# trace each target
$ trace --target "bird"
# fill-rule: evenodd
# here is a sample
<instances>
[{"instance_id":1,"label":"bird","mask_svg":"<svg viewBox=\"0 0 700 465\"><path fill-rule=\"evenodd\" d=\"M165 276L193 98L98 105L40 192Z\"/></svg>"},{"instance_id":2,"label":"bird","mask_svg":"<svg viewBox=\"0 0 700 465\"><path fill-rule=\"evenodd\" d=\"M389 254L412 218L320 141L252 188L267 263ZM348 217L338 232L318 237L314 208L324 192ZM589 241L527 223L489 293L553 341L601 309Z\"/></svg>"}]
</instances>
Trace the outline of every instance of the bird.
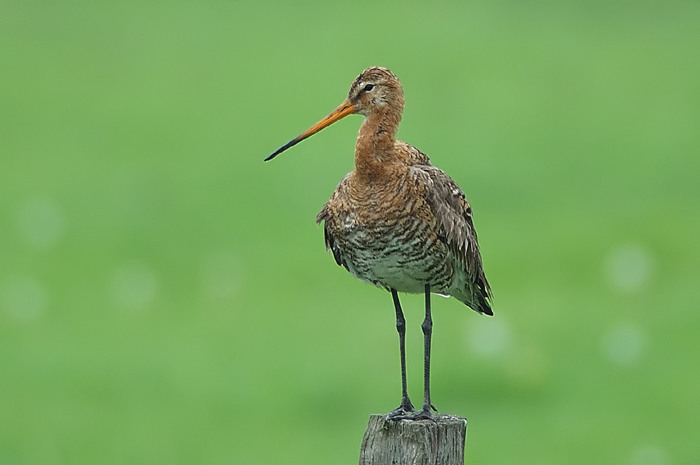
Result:
<instances>
[{"instance_id":1,"label":"bird","mask_svg":"<svg viewBox=\"0 0 700 465\"><path fill-rule=\"evenodd\" d=\"M428 156L416 148L396 139L405 104L403 87L397 76L387 68L374 66L366 69L352 82L346 99L331 113L265 158L266 162L295 145L350 114L364 115L357 137L354 154L354 169L343 178L328 201L317 215L316 223L323 223L325 245L337 263L359 279L389 291L393 299L399 343L402 391L400 405L385 416L389 420L435 420L430 392L430 367L432 330L431 293L452 296L480 314L492 316L492 291L485 274L474 225L472 209L460 187L446 174L432 164ZM409 397L406 378L405 335L406 323L398 293L425 294L425 316L421 326L424 338L423 404L420 410L415 409Z\"/></svg>"}]
</instances>

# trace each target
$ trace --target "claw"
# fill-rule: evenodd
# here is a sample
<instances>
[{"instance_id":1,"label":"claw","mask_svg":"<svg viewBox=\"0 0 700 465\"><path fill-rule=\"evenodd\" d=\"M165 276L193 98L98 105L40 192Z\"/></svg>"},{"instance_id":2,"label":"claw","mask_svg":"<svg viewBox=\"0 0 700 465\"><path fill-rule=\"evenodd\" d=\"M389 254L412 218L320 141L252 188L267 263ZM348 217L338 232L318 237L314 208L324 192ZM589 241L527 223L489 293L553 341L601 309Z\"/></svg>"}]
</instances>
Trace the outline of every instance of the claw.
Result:
<instances>
[{"instance_id":1,"label":"claw","mask_svg":"<svg viewBox=\"0 0 700 465\"><path fill-rule=\"evenodd\" d=\"M436 423L435 418L431 411L431 408L435 408L431 405L429 406L424 406L420 411L414 412L407 412L403 414L397 411L401 409L397 409L391 412L387 415L387 419L395 421L398 420L405 420L414 421L427 420Z\"/></svg>"},{"instance_id":2,"label":"claw","mask_svg":"<svg viewBox=\"0 0 700 465\"><path fill-rule=\"evenodd\" d=\"M415 411L414 407L410 401L406 399L407 400L402 401L401 405L397 408L389 412L386 416L386 420L396 420L401 419L406 416L413 413Z\"/></svg>"}]
</instances>

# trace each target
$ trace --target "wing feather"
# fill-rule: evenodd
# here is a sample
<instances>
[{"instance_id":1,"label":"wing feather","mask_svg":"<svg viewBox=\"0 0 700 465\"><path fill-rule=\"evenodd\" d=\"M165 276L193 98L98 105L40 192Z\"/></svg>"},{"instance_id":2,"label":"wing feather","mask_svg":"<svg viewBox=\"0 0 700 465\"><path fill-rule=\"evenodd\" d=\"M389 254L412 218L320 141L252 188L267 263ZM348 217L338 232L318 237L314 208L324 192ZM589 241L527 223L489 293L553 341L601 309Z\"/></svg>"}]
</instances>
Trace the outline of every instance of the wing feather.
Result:
<instances>
[{"instance_id":1,"label":"wing feather","mask_svg":"<svg viewBox=\"0 0 700 465\"><path fill-rule=\"evenodd\" d=\"M469 277L473 304L478 308L474 309L487 314L492 314L488 301L492 296L491 290L485 275L479 249L477 235L473 222L472 209L463 192L455 182L440 169L431 165L413 165L412 169L417 175L423 177L426 183L425 197L439 225L439 234L442 238L457 261L462 264Z\"/></svg>"}]
</instances>

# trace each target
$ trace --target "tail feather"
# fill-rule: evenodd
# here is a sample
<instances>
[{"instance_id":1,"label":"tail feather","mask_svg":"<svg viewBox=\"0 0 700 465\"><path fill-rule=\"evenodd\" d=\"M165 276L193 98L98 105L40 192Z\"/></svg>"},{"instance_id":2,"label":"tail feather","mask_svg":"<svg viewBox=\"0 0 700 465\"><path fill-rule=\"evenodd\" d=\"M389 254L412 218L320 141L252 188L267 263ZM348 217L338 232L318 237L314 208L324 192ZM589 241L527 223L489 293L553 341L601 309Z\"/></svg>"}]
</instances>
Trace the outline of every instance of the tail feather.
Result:
<instances>
[{"instance_id":1,"label":"tail feather","mask_svg":"<svg viewBox=\"0 0 700 465\"><path fill-rule=\"evenodd\" d=\"M476 312L490 316L494 315L491 305L490 300L492 300L492 295L488 287L480 286L467 295L460 295L453 293L452 296L456 298Z\"/></svg>"}]
</instances>

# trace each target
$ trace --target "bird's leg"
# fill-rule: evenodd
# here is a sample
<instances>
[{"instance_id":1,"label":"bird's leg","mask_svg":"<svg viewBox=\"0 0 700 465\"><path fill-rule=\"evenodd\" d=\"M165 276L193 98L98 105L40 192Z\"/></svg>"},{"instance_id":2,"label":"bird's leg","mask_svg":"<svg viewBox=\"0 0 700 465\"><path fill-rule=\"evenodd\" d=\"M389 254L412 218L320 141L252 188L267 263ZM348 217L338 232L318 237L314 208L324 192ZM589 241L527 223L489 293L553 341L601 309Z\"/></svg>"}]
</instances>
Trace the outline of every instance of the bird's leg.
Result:
<instances>
[{"instance_id":1,"label":"bird's leg","mask_svg":"<svg viewBox=\"0 0 700 465\"><path fill-rule=\"evenodd\" d=\"M422 410L416 413L416 419L433 419L431 410L438 410L431 404L430 389L430 364L431 346L432 324L431 310L430 293L430 285L426 283L425 290L425 318L422 324L422 330L424 334L424 398Z\"/></svg>"},{"instance_id":2,"label":"bird's leg","mask_svg":"<svg viewBox=\"0 0 700 465\"><path fill-rule=\"evenodd\" d=\"M404 357L404 351L403 336L400 329L399 334L401 342L401 367L404 395L403 399L409 402L411 408L410 413L402 413L402 409L404 401L401 402L402 407L390 412L387 418L390 420L426 420L435 421L432 410L438 411L430 400L430 340L433 333L433 319L430 312L430 284L425 284L425 318L421 327L423 329L424 351L423 388L423 408L416 412L413 411L413 407L408 400L408 395L406 392L406 373ZM394 295L394 301L397 305L396 313L397 317L396 327L399 327L399 320L398 316L401 309L398 305L399 298L392 288L392 295ZM403 320L403 314L401 314L401 320Z\"/></svg>"},{"instance_id":3,"label":"bird's leg","mask_svg":"<svg viewBox=\"0 0 700 465\"><path fill-rule=\"evenodd\" d=\"M391 292L395 308L396 316L396 327L399 335L401 367L402 397L400 406L387 414L387 419L398 419L409 413L414 412L414 408L408 396L406 374L405 349L405 319L401 307L397 291L391 288Z\"/></svg>"},{"instance_id":4,"label":"bird's leg","mask_svg":"<svg viewBox=\"0 0 700 465\"><path fill-rule=\"evenodd\" d=\"M430 297L430 285L426 283L425 290L425 318L422 324L422 328L424 335L424 397L422 410L403 415L399 414L392 415L394 412L389 413L389 419L400 420L398 419L415 420L426 420L435 421L432 410L438 411L431 403L430 392L430 352L431 346L432 324ZM398 297L394 300L398 301Z\"/></svg>"}]
</instances>

